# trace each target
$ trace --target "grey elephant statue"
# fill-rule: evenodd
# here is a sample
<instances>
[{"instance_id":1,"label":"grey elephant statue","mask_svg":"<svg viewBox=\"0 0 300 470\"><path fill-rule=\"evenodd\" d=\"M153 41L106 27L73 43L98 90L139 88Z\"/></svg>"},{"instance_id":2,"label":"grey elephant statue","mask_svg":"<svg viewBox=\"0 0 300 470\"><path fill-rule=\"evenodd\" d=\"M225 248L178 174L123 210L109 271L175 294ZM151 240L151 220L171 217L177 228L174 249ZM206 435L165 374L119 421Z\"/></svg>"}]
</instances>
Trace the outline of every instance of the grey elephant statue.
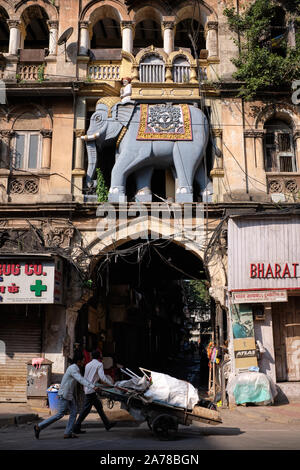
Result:
<instances>
[{"instance_id":1,"label":"grey elephant statue","mask_svg":"<svg viewBox=\"0 0 300 470\"><path fill-rule=\"evenodd\" d=\"M204 173L203 157L205 153L209 136L209 130L207 118L201 110L192 105L182 105L189 115L189 140L177 139L176 131L182 128L182 120L179 115L180 105L164 104L157 105L153 112L152 121L145 124L151 125L155 140L147 140L147 134L139 140L141 125L142 106L147 106L131 101L125 104L117 103L110 108L99 99L95 111L90 120L90 125L86 136L81 137L86 143L88 156L87 183L89 188L96 187L97 182L95 178L98 154L102 152L104 145L114 140L116 141L116 157L111 176L111 184L108 197L109 202L126 202L126 181L129 175L134 173L136 180L136 201L147 202L152 202L151 183L154 168L170 168L177 179L176 202L193 202L193 184L195 177L203 191L207 189L207 180ZM175 140L170 140L175 135ZM173 132L170 137L169 131Z\"/></svg>"}]
</instances>

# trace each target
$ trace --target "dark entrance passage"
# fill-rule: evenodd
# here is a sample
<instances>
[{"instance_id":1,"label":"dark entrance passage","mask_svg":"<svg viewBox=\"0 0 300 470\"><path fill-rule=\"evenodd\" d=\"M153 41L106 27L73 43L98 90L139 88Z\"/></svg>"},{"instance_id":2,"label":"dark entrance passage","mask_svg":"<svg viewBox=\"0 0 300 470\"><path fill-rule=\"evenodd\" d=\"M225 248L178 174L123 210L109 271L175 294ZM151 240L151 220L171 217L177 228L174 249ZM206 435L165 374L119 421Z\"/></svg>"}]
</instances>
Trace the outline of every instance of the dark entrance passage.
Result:
<instances>
[{"instance_id":1,"label":"dark entrance passage","mask_svg":"<svg viewBox=\"0 0 300 470\"><path fill-rule=\"evenodd\" d=\"M201 260L188 250L170 240L159 239L148 241L129 241L100 257L94 265L92 278L94 289L94 295L86 308L82 310L79 322L90 325L86 330L86 347L90 350L98 346L102 349L103 356L113 358L114 365L120 364L140 375L139 367L170 374L180 379L187 380L196 386L207 385L207 379L202 380L200 375L207 376L207 365L205 361L200 374L199 344L197 340L191 344L192 334L199 332L199 325L189 310L187 299L186 284L191 280L206 281L206 276ZM91 311L98 317L98 335L95 328L91 328ZM78 342L80 342L79 332L82 328L78 332Z\"/></svg>"}]
</instances>

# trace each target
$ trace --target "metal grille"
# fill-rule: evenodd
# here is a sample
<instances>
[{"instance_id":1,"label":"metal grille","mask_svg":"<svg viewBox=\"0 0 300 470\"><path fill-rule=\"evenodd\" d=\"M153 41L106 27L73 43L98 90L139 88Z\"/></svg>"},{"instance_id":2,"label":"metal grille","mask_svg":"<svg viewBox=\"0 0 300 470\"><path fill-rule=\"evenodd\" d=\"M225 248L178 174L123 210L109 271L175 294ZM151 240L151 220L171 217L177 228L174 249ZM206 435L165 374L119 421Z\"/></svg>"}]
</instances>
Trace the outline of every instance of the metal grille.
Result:
<instances>
[{"instance_id":1,"label":"metal grille","mask_svg":"<svg viewBox=\"0 0 300 470\"><path fill-rule=\"evenodd\" d=\"M140 66L140 82L149 83L163 83L165 80L165 66L162 64L149 64L141 63Z\"/></svg>"},{"instance_id":2,"label":"metal grille","mask_svg":"<svg viewBox=\"0 0 300 470\"><path fill-rule=\"evenodd\" d=\"M189 82L190 78L190 66L180 65L174 65L173 68L173 81L176 83L185 83Z\"/></svg>"}]
</instances>

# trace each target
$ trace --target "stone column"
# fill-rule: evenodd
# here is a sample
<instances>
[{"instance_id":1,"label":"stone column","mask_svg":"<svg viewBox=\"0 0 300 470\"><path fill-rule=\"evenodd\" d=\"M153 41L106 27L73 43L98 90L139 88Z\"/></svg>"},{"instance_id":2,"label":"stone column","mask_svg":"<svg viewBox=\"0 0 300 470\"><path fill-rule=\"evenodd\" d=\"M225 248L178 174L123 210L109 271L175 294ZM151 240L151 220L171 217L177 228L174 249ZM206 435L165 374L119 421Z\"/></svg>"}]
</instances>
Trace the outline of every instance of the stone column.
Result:
<instances>
[{"instance_id":1,"label":"stone column","mask_svg":"<svg viewBox=\"0 0 300 470\"><path fill-rule=\"evenodd\" d=\"M214 141L213 156L214 164L213 168L223 169L223 148L222 133L222 129L213 129L212 134L213 132Z\"/></svg>"},{"instance_id":2,"label":"stone column","mask_svg":"<svg viewBox=\"0 0 300 470\"><path fill-rule=\"evenodd\" d=\"M223 152L222 129L213 129L212 131L214 139L213 156L213 168L210 173L210 177L212 178L213 184L213 202L218 203L216 202L221 202L222 195L223 193L222 189L221 178L224 178L223 157Z\"/></svg>"},{"instance_id":3,"label":"stone column","mask_svg":"<svg viewBox=\"0 0 300 470\"><path fill-rule=\"evenodd\" d=\"M74 195L82 199L83 180L85 176L84 163L85 142L80 138L86 134L85 126L86 126L86 97L78 97L76 106L75 121L75 147L74 164L72 173L74 185L73 190Z\"/></svg>"},{"instance_id":4,"label":"stone column","mask_svg":"<svg viewBox=\"0 0 300 470\"><path fill-rule=\"evenodd\" d=\"M82 21L79 23L80 29L80 38L79 51L79 55L86 56L88 55L88 51L90 47L90 34L89 30L90 26L90 22L86 21Z\"/></svg>"},{"instance_id":5,"label":"stone column","mask_svg":"<svg viewBox=\"0 0 300 470\"><path fill-rule=\"evenodd\" d=\"M162 26L164 50L167 54L169 54L174 51L174 22L172 21L162 21Z\"/></svg>"},{"instance_id":6,"label":"stone column","mask_svg":"<svg viewBox=\"0 0 300 470\"><path fill-rule=\"evenodd\" d=\"M122 44L122 50L132 54L133 50L133 46L134 28L134 23L130 21L122 21L121 24Z\"/></svg>"},{"instance_id":7,"label":"stone column","mask_svg":"<svg viewBox=\"0 0 300 470\"><path fill-rule=\"evenodd\" d=\"M52 135L52 130L48 129L41 129L41 134L43 138L42 155L42 169L50 169L51 165L51 155Z\"/></svg>"},{"instance_id":8,"label":"stone column","mask_svg":"<svg viewBox=\"0 0 300 470\"><path fill-rule=\"evenodd\" d=\"M296 129L296 130L294 133L295 148L296 162L296 167L297 165L296 171L299 172L300 172L300 129Z\"/></svg>"},{"instance_id":9,"label":"stone column","mask_svg":"<svg viewBox=\"0 0 300 470\"><path fill-rule=\"evenodd\" d=\"M208 51L208 58L213 57L217 57L218 55L218 22L209 22L208 21L207 26L206 48Z\"/></svg>"},{"instance_id":10,"label":"stone column","mask_svg":"<svg viewBox=\"0 0 300 470\"><path fill-rule=\"evenodd\" d=\"M49 55L55 55L57 54L57 50L58 30L58 21L53 21L49 20L47 22L49 29Z\"/></svg>"},{"instance_id":11,"label":"stone column","mask_svg":"<svg viewBox=\"0 0 300 470\"><path fill-rule=\"evenodd\" d=\"M86 133L85 129L75 129L75 152L74 169L77 170L83 170L84 168L84 148L85 142L80 138L86 134Z\"/></svg>"},{"instance_id":12,"label":"stone column","mask_svg":"<svg viewBox=\"0 0 300 470\"><path fill-rule=\"evenodd\" d=\"M20 48L21 28L21 21L19 20L7 20L7 24L8 24L10 30L9 45L9 54L12 55L17 55L18 49Z\"/></svg>"}]
</instances>

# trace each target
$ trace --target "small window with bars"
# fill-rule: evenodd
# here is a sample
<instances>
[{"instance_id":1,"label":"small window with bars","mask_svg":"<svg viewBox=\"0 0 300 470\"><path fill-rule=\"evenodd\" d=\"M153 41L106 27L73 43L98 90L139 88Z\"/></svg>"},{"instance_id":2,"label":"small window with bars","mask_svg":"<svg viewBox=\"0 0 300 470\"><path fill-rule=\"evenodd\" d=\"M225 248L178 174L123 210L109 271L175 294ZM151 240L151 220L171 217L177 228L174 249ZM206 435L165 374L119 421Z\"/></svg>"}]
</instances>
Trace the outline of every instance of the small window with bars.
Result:
<instances>
[{"instance_id":1,"label":"small window with bars","mask_svg":"<svg viewBox=\"0 0 300 470\"><path fill-rule=\"evenodd\" d=\"M36 132L25 132L21 131L16 133L12 143L10 163L12 169L20 170L24 169L35 170L39 169L41 166L41 154L42 148L41 139L41 135L38 131Z\"/></svg>"},{"instance_id":2,"label":"small window with bars","mask_svg":"<svg viewBox=\"0 0 300 470\"><path fill-rule=\"evenodd\" d=\"M287 131L278 131L270 132L270 131L266 133L265 142L266 170L268 172L293 172L297 171L296 164L294 146L292 133Z\"/></svg>"},{"instance_id":3,"label":"small window with bars","mask_svg":"<svg viewBox=\"0 0 300 470\"><path fill-rule=\"evenodd\" d=\"M165 64L161 58L154 55L146 56L140 64L139 72L140 76L140 82L149 83L161 83L165 82Z\"/></svg>"}]
</instances>

